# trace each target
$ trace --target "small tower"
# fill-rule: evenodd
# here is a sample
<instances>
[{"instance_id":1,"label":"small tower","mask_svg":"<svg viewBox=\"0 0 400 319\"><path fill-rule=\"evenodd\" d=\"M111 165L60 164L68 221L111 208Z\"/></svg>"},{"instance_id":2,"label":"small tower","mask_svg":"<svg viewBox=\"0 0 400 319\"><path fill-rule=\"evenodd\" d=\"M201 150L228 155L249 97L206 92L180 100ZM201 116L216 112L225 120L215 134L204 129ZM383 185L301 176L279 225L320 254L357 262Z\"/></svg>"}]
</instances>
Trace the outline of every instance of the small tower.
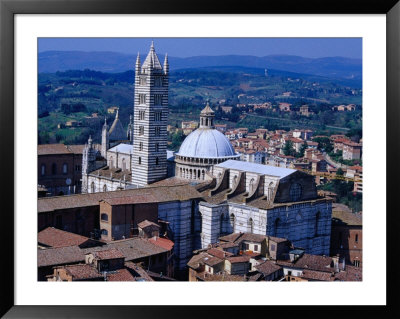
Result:
<instances>
[{"instance_id":1,"label":"small tower","mask_svg":"<svg viewBox=\"0 0 400 319\"><path fill-rule=\"evenodd\" d=\"M214 121L215 113L211 108L209 105L208 101L207 104L205 108L201 111L200 116L200 128L205 128L214 129Z\"/></svg>"},{"instance_id":2,"label":"small tower","mask_svg":"<svg viewBox=\"0 0 400 319\"><path fill-rule=\"evenodd\" d=\"M109 132L106 117L105 120L104 124L102 128L102 135L101 150L101 154L103 158L106 158L107 151L109 147Z\"/></svg>"},{"instance_id":3,"label":"small tower","mask_svg":"<svg viewBox=\"0 0 400 319\"><path fill-rule=\"evenodd\" d=\"M129 140L130 144L133 144L134 128L133 117L134 116L130 115L130 119L127 130L127 139Z\"/></svg>"},{"instance_id":4,"label":"small tower","mask_svg":"<svg viewBox=\"0 0 400 319\"><path fill-rule=\"evenodd\" d=\"M82 156L82 193L88 193L88 174L96 169L96 151L93 147L93 145L91 136L90 136L87 143L84 148Z\"/></svg>"},{"instance_id":5,"label":"small tower","mask_svg":"<svg viewBox=\"0 0 400 319\"><path fill-rule=\"evenodd\" d=\"M167 138L168 94L168 75L169 71L168 58L165 59L164 66L162 66L155 51L154 45L152 42L148 55L141 66L139 53L135 65L135 85L134 108L134 132L132 164L132 184L139 186L143 186L166 178L167 174L167 160L166 156Z\"/></svg>"}]
</instances>

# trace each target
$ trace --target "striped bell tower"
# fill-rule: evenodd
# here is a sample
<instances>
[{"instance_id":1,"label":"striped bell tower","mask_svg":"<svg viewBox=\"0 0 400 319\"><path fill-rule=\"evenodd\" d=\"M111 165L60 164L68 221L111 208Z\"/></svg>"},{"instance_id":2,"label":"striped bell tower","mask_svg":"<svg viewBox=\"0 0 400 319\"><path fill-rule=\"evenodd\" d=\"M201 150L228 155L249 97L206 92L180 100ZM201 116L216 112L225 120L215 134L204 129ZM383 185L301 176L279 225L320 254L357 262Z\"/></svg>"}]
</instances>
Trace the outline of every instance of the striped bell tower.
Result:
<instances>
[{"instance_id":1,"label":"striped bell tower","mask_svg":"<svg viewBox=\"0 0 400 319\"><path fill-rule=\"evenodd\" d=\"M161 65L155 51L153 41L149 52L142 65L138 54L135 67L135 85L134 108L134 145L132 165L132 184L139 186L144 186L163 179L167 177L167 163L166 158L167 136L168 100L169 72L169 67L167 54L165 57L164 66Z\"/></svg>"}]
</instances>

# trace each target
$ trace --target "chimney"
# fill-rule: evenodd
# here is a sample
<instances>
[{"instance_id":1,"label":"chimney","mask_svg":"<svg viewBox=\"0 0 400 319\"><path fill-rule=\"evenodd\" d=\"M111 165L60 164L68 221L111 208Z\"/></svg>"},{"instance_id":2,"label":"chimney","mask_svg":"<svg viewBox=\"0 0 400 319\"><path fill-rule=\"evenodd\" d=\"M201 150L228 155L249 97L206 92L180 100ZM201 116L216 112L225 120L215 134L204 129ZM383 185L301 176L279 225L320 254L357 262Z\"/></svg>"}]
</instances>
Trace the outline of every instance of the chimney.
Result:
<instances>
[{"instance_id":1,"label":"chimney","mask_svg":"<svg viewBox=\"0 0 400 319\"><path fill-rule=\"evenodd\" d=\"M334 265L335 272L339 272L339 255L337 255L333 257L332 258Z\"/></svg>"}]
</instances>

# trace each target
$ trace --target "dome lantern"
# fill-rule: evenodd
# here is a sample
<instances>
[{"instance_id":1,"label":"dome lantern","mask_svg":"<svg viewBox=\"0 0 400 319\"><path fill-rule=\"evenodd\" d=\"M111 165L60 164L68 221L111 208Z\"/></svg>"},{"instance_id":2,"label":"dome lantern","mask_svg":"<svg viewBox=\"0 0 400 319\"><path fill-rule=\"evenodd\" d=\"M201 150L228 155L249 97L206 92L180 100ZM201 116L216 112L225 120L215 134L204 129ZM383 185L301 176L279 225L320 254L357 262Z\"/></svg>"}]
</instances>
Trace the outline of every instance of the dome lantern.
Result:
<instances>
[{"instance_id":1,"label":"dome lantern","mask_svg":"<svg viewBox=\"0 0 400 319\"><path fill-rule=\"evenodd\" d=\"M200 128L208 128L213 129L214 127L214 121L215 113L211 108L209 105L208 101L207 104L205 108L201 111L200 116Z\"/></svg>"}]
</instances>

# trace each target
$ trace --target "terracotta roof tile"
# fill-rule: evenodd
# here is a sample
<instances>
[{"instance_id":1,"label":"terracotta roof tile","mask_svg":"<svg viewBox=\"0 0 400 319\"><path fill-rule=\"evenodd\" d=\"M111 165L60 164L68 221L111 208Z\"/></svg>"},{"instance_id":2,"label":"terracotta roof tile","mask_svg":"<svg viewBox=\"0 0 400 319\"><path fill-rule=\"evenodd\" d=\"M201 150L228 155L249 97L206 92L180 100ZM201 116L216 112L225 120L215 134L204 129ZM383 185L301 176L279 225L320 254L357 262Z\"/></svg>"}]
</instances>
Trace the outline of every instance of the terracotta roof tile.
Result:
<instances>
[{"instance_id":1,"label":"terracotta roof tile","mask_svg":"<svg viewBox=\"0 0 400 319\"><path fill-rule=\"evenodd\" d=\"M99 279L103 278L103 274L99 273L96 268L90 265L86 264L79 264L77 265L71 265L65 266L65 269L68 274L71 275L73 280L98 279Z\"/></svg>"},{"instance_id":2,"label":"terracotta roof tile","mask_svg":"<svg viewBox=\"0 0 400 319\"><path fill-rule=\"evenodd\" d=\"M150 186L142 188L108 192L83 194L79 194L67 196L51 197L38 198L38 213L71 208L93 206L98 205L100 200L110 200L114 198L121 198L118 201L125 196L124 203L129 203L129 198L131 198L134 203L135 199L145 195L148 196L148 201L153 202L156 197L158 202L181 201L196 198L202 198L202 195L192 186L188 185L166 186Z\"/></svg>"},{"instance_id":3,"label":"terracotta roof tile","mask_svg":"<svg viewBox=\"0 0 400 319\"><path fill-rule=\"evenodd\" d=\"M281 269L282 267L271 261L265 261L265 262L254 267L265 276L267 276Z\"/></svg>"},{"instance_id":4,"label":"terracotta roof tile","mask_svg":"<svg viewBox=\"0 0 400 319\"><path fill-rule=\"evenodd\" d=\"M78 245L78 246L88 242L89 241L93 241L87 237L68 232L58 229L52 227L48 227L38 233L38 243L51 247L61 247Z\"/></svg>"},{"instance_id":5,"label":"terracotta roof tile","mask_svg":"<svg viewBox=\"0 0 400 319\"><path fill-rule=\"evenodd\" d=\"M171 251L172 250L174 246L174 242L168 239L164 238L156 237L158 238L153 238L149 239L150 242L155 245L165 249L169 251Z\"/></svg>"},{"instance_id":6,"label":"terracotta roof tile","mask_svg":"<svg viewBox=\"0 0 400 319\"><path fill-rule=\"evenodd\" d=\"M121 258L125 258L125 256L117 249L114 248L106 250L92 252L95 257L96 258L100 260L114 259Z\"/></svg>"}]
</instances>

